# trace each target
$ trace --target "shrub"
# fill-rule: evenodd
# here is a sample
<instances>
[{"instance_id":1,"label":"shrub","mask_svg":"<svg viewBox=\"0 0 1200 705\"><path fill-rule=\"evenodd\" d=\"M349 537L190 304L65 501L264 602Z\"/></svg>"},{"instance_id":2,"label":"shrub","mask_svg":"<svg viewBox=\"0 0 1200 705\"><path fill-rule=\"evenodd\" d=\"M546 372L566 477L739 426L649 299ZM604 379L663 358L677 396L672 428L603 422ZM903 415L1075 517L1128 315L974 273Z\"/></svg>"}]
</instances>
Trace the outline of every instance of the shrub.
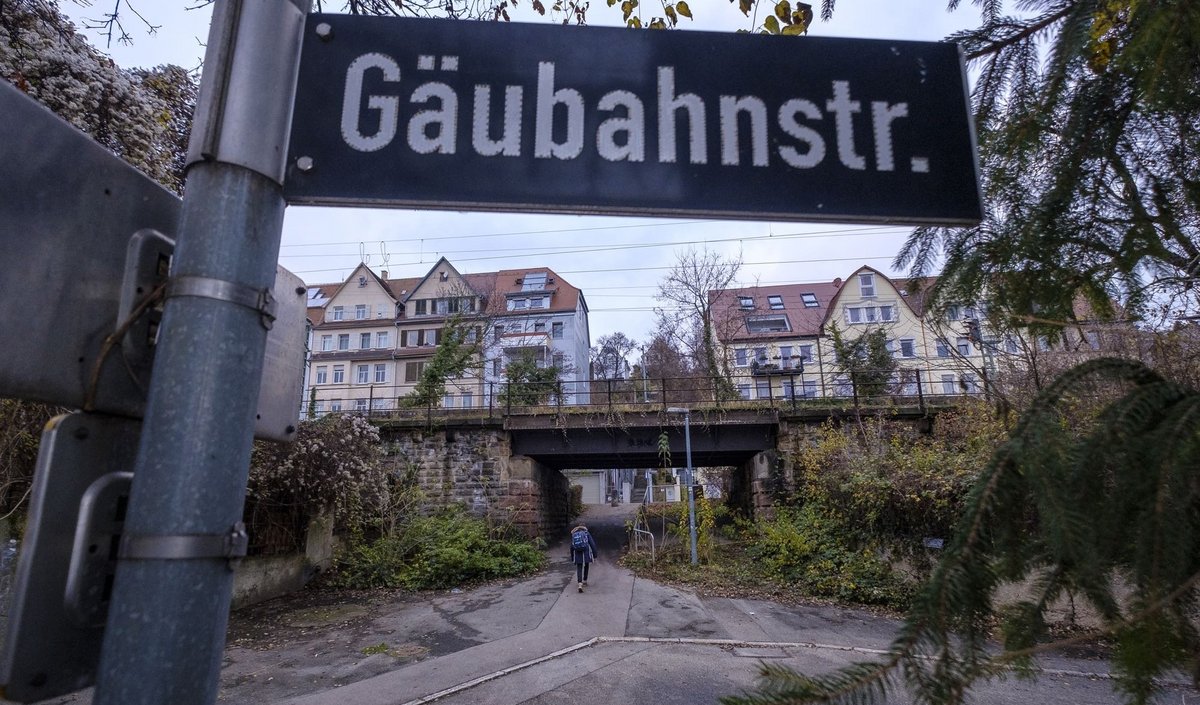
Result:
<instances>
[{"instance_id":1,"label":"shrub","mask_svg":"<svg viewBox=\"0 0 1200 705\"><path fill-rule=\"evenodd\" d=\"M910 599L912 587L894 573L873 545L865 542L856 546L852 539L854 532L837 512L812 501L802 507L782 510L774 520L758 522L753 526L751 552L771 577L784 583L796 585L806 594L865 604L903 606Z\"/></svg>"},{"instance_id":2,"label":"shrub","mask_svg":"<svg viewBox=\"0 0 1200 705\"><path fill-rule=\"evenodd\" d=\"M539 568L545 558L535 545L524 539L506 537L490 530L485 520L468 515L461 507L454 506L429 516L414 516L393 534L369 541L358 541L339 561L336 582L339 586L353 588L402 588L410 590L441 589L482 580L526 574Z\"/></svg>"},{"instance_id":3,"label":"shrub","mask_svg":"<svg viewBox=\"0 0 1200 705\"><path fill-rule=\"evenodd\" d=\"M582 494L583 489L581 485L571 485L570 490L568 513L568 521L571 521L583 514L584 508Z\"/></svg>"}]
</instances>

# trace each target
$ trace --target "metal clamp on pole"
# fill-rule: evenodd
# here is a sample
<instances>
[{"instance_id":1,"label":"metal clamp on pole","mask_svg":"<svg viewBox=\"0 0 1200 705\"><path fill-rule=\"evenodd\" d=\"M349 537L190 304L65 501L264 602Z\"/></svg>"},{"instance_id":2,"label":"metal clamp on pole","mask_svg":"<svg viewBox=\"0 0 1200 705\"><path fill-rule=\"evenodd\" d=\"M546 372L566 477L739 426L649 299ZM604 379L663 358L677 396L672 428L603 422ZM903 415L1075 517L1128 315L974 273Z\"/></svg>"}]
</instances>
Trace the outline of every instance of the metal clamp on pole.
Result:
<instances>
[{"instance_id":1,"label":"metal clamp on pole","mask_svg":"<svg viewBox=\"0 0 1200 705\"><path fill-rule=\"evenodd\" d=\"M181 276L169 280L166 290L166 298L186 296L205 298L233 303L250 309L259 313L263 327L270 331L276 318L276 302L269 287L261 290L233 282L210 278L193 276Z\"/></svg>"},{"instance_id":2,"label":"metal clamp on pole","mask_svg":"<svg viewBox=\"0 0 1200 705\"><path fill-rule=\"evenodd\" d=\"M233 570L241 559L246 556L248 547L248 536L243 522L236 522L227 534L209 535L194 534L182 535L123 535L117 555L119 559L148 560L182 560L215 558L227 560L229 569Z\"/></svg>"}]
</instances>

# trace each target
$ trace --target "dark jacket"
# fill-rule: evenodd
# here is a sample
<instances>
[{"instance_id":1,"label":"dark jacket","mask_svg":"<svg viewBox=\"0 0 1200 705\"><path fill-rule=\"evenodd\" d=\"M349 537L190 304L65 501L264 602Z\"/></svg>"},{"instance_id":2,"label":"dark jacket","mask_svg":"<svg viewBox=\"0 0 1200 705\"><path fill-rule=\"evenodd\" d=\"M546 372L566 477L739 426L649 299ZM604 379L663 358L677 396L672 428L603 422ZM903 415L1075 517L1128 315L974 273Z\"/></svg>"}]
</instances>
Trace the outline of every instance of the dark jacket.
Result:
<instances>
[{"instance_id":1,"label":"dark jacket","mask_svg":"<svg viewBox=\"0 0 1200 705\"><path fill-rule=\"evenodd\" d=\"M580 564L592 563L597 554L597 547L594 539L589 530L588 535L588 549L579 549L571 548L571 559L573 563ZM583 527L577 527L572 530L572 536L576 531L587 530Z\"/></svg>"}]
</instances>

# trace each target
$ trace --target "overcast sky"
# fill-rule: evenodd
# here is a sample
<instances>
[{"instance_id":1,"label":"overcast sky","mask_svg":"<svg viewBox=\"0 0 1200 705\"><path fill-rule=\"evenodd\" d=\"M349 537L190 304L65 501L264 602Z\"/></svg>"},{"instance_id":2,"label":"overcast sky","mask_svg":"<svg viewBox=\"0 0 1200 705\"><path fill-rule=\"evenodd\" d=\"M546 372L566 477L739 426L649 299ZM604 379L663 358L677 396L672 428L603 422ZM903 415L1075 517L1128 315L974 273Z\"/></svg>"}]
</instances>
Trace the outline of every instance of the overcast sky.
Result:
<instances>
[{"instance_id":1,"label":"overcast sky","mask_svg":"<svg viewBox=\"0 0 1200 705\"><path fill-rule=\"evenodd\" d=\"M744 260L739 283L764 285L831 280L846 276L861 263L895 275L889 265L910 229L872 225L808 224L390 210L292 207L287 210L280 263L310 284L342 281L363 258L377 271L387 268L393 277L422 276L443 254L464 273L547 265L584 292L589 305L592 340L618 330L644 342L652 329L656 285L682 249L706 247ZM911 40L937 40L975 23L979 15L972 5L949 14L941 0L841 0L831 22L814 22L810 35ZM148 21L160 27L151 35L134 15L126 11L125 28L134 38L133 46L107 46L97 31L83 31L123 68L174 63L191 69L200 65L212 6L193 9L198 0L133 3ZM727 0L690 0L696 22L682 21L685 28L724 31L750 27L750 22ZM107 0L84 8L65 0L61 8L80 25L86 18L98 18L113 5ZM620 13L594 1L589 14L591 24L620 24Z\"/></svg>"}]
</instances>

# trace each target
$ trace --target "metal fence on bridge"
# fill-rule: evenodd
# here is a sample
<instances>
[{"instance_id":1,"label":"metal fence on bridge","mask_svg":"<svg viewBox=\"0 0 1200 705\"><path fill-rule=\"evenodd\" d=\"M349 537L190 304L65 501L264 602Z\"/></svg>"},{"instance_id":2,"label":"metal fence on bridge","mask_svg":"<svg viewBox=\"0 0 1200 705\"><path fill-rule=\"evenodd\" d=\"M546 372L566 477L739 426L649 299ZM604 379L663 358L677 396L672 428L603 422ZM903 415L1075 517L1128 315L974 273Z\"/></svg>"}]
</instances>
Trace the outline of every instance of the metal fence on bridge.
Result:
<instances>
[{"instance_id":1,"label":"metal fence on bridge","mask_svg":"<svg viewBox=\"0 0 1200 705\"><path fill-rule=\"evenodd\" d=\"M856 374L771 370L715 377L698 376L592 380L586 381L515 382L451 380L441 399L418 402L409 394L413 385L361 384L320 384L303 410L305 417L318 417L330 413L362 413L373 417L478 416L493 417L566 411L651 411L683 406L735 409L767 408L789 410L867 407L894 407L921 410L984 394L985 382L970 372L940 368L908 368L877 372L865 371Z\"/></svg>"}]
</instances>

